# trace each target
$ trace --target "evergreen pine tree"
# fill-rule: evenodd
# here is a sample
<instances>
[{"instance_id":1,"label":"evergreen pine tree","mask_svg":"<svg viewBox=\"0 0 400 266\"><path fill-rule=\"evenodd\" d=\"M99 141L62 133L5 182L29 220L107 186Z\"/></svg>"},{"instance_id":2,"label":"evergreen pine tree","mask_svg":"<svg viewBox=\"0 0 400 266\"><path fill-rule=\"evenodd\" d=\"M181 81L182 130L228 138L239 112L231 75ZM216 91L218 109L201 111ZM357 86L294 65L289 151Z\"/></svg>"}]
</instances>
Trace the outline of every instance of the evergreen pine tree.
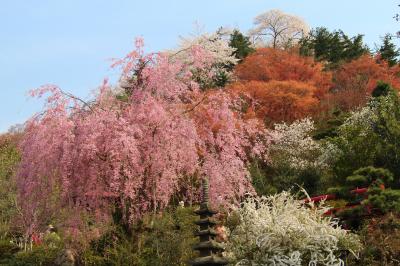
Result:
<instances>
[{"instance_id":1,"label":"evergreen pine tree","mask_svg":"<svg viewBox=\"0 0 400 266\"><path fill-rule=\"evenodd\" d=\"M240 60L242 60L255 50L255 49L251 47L251 43L249 39L249 37L243 35L239 30L235 29L231 35L230 37L230 41L229 45L234 48L236 48L236 50L234 53L235 57L239 59Z\"/></svg>"},{"instance_id":2,"label":"evergreen pine tree","mask_svg":"<svg viewBox=\"0 0 400 266\"><path fill-rule=\"evenodd\" d=\"M385 60L388 62L389 66L393 66L398 63L398 59L397 59L400 54L400 50L396 48L396 46L392 41L392 37L390 34L386 34L383 38L383 42L381 46L378 51L380 55L381 59Z\"/></svg>"},{"instance_id":3,"label":"evergreen pine tree","mask_svg":"<svg viewBox=\"0 0 400 266\"><path fill-rule=\"evenodd\" d=\"M314 56L317 61L326 61L328 68L335 68L343 62L350 61L357 58L366 53L369 53L369 49L363 42L363 35L359 34L353 37L348 37L343 31L339 30L331 32L322 26L311 31L309 35L300 40L300 54L307 56Z\"/></svg>"}]
</instances>

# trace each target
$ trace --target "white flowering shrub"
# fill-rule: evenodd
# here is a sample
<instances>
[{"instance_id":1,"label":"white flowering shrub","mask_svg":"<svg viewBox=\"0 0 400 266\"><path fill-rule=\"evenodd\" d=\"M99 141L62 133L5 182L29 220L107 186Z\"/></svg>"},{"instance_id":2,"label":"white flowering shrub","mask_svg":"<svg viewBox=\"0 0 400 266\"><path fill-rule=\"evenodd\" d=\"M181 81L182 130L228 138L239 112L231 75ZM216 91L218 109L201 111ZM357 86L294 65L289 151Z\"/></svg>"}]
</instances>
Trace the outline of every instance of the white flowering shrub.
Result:
<instances>
[{"instance_id":1,"label":"white flowering shrub","mask_svg":"<svg viewBox=\"0 0 400 266\"><path fill-rule=\"evenodd\" d=\"M289 125L285 123L276 124L274 130L270 132L270 135L272 140L269 149L271 161L271 165L276 167L283 162L295 170L303 170L308 168L323 169L327 168L327 159L324 153L323 147L311 137L311 133L314 129L314 123L311 119L307 118L299 121L296 121Z\"/></svg>"},{"instance_id":2,"label":"white flowering shrub","mask_svg":"<svg viewBox=\"0 0 400 266\"><path fill-rule=\"evenodd\" d=\"M288 191L266 197L249 197L234 213L232 217L236 217L236 225L231 226L225 255L237 265L311 265L344 265L341 255L349 252L355 256L362 247L357 236L339 227L337 220L322 215L328 208L323 205L317 207L311 204L304 204L304 201L297 200Z\"/></svg>"}]
</instances>

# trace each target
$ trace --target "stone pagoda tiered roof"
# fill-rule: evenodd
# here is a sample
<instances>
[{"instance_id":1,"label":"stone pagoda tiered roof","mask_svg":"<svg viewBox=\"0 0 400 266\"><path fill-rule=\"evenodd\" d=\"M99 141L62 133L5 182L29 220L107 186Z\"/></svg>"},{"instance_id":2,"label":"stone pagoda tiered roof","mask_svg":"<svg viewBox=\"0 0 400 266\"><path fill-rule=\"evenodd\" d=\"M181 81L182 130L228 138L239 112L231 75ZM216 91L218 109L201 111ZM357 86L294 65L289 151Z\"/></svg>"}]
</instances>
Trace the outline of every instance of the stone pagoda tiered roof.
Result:
<instances>
[{"instance_id":1,"label":"stone pagoda tiered roof","mask_svg":"<svg viewBox=\"0 0 400 266\"><path fill-rule=\"evenodd\" d=\"M224 249L221 243L218 243L215 239L218 233L214 230L214 226L217 224L213 216L218 213L210 208L209 202L208 181L204 179L203 186L203 200L199 209L194 212L199 215L201 218L194 223L199 226L199 230L194 234L200 238L200 242L193 247L193 249L199 251L199 257L191 261L189 265L196 266L212 266L227 265L228 261L221 256L221 254Z\"/></svg>"}]
</instances>

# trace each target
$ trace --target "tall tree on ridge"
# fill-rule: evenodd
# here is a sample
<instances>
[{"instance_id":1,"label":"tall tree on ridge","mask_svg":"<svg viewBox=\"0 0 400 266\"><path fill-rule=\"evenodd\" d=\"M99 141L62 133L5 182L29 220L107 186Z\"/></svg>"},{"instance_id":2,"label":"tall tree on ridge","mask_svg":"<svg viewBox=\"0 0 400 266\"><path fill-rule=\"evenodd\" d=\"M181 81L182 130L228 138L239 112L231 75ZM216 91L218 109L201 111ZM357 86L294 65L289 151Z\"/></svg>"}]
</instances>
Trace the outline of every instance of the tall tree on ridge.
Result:
<instances>
[{"instance_id":1,"label":"tall tree on ridge","mask_svg":"<svg viewBox=\"0 0 400 266\"><path fill-rule=\"evenodd\" d=\"M300 40L300 54L307 56L314 56L317 61L326 61L328 68L335 68L343 62L354 60L364 54L369 53L369 49L363 42L363 35L359 34L353 37L349 37L341 30L331 32L326 28L320 27L311 31L309 35Z\"/></svg>"},{"instance_id":2,"label":"tall tree on ridge","mask_svg":"<svg viewBox=\"0 0 400 266\"><path fill-rule=\"evenodd\" d=\"M260 43L275 48L288 48L307 34L308 34L309 28L305 21L301 18L296 16L284 13L280 10L274 9L261 14L254 18L254 23L255 27L249 31L254 43Z\"/></svg>"},{"instance_id":3,"label":"tall tree on ridge","mask_svg":"<svg viewBox=\"0 0 400 266\"><path fill-rule=\"evenodd\" d=\"M379 53L380 57L380 59L382 59L388 62L389 66L393 66L398 63L398 59L397 59L400 54L400 51L392 41L392 37L390 34L386 34L383 38L383 42L377 52Z\"/></svg>"}]
</instances>

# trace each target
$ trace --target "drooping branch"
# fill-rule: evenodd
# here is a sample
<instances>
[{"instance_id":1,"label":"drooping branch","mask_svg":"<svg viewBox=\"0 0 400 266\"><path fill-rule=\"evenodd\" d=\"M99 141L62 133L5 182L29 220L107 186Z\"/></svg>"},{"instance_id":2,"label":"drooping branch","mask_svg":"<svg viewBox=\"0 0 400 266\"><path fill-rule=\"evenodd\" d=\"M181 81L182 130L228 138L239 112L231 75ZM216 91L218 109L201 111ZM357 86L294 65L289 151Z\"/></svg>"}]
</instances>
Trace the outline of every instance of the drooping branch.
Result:
<instances>
[{"instance_id":1,"label":"drooping branch","mask_svg":"<svg viewBox=\"0 0 400 266\"><path fill-rule=\"evenodd\" d=\"M91 111L95 111L94 110L90 104L91 103L89 103L78 97L68 92L66 92L61 89L59 89L60 93L64 95L65 96L77 101L81 102L84 106L88 107Z\"/></svg>"}]
</instances>

